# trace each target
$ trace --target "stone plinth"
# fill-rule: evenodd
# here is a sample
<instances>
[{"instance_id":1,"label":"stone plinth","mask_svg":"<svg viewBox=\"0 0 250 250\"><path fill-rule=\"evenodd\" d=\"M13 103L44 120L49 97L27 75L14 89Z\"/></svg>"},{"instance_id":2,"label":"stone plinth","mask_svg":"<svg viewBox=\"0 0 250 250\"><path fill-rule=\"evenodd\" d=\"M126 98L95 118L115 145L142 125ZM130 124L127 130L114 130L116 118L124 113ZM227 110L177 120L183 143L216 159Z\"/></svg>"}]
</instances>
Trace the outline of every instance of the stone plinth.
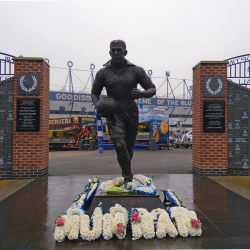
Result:
<instances>
[{"instance_id":1,"label":"stone plinth","mask_svg":"<svg viewBox=\"0 0 250 250\"><path fill-rule=\"evenodd\" d=\"M49 98L50 94L49 90L50 70L49 65L45 62L43 58L15 57L14 59L14 99L13 132L13 159L12 174L13 178L34 178L41 177L48 173L49 157ZM35 100L36 104L40 104L35 108L39 109L40 115L33 114L33 119L28 110L26 118L20 110L24 112L26 103L28 105L29 101ZM37 119L39 124L33 125L34 119ZM30 119L30 122L24 121L24 119ZM25 107L21 107L20 105L24 105Z\"/></svg>"},{"instance_id":2,"label":"stone plinth","mask_svg":"<svg viewBox=\"0 0 250 250\"><path fill-rule=\"evenodd\" d=\"M228 62L224 61L202 61L193 67L193 100L192 123L193 138L192 139L193 144L192 148L193 172L204 176L211 175L227 175L228 169L228 150L227 127L227 66ZM204 113L204 107L209 103L215 103L215 105L223 103L225 108L224 113L224 119L221 114L221 120L224 120L225 124L219 125L219 119L214 121L210 125L207 119L213 119ZM215 129L216 126L220 127L222 129ZM205 108L205 112L207 112L207 108ZM204 124L204 120L206 120L206 124ZM212 125L214 122L215 126Z\"/></svg>"}]
</instances>

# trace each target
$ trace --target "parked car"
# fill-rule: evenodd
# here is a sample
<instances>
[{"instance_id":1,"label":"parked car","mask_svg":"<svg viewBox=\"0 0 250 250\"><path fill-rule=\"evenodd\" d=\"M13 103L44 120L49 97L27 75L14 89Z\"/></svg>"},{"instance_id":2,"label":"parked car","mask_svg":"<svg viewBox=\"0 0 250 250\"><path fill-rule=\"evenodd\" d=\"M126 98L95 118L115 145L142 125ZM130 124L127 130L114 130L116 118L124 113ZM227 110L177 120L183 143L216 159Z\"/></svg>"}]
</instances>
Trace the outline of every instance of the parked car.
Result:
<instances>
[{"instance_id":1,"label":"parked car","mask_svg":"<svg viewBox=\"0 0 250 250\"><path fill-rule=\"evenodd\" d=\"M190 131L186 133L186 136L189 141L192 141L192 131Z\"/></svg>"}]
</instances>

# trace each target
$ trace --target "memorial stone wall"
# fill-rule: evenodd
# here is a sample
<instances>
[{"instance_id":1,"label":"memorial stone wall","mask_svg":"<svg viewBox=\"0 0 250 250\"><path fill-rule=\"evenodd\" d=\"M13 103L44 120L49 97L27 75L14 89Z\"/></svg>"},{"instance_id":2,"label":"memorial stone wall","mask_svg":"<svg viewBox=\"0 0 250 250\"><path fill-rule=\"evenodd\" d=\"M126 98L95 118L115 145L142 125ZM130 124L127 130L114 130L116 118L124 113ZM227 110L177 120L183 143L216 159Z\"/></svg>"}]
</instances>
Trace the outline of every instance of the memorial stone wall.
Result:
<instances>
[{"instance_id":1,"label":"memorial stone wall","mask_svg":"<svg viewBox=\"0 0 250 250\"><path fill-rule=\"evenodd\" d=\"M250 101L250 89L247 88L235 83L228 81L228 175L249 175L250 163L250 135L249 131L250 113L250 107L249 109Z\"/></svg>"},{"instance_id":2,"label":"memorial stone wall","mask_svg":"<svg viewBox=\"0 0 250 250\"><path fill-rule=\"evenodd\" d=\"M12 170L13 148L13 117L14 83L14 77L6 79L0 82L0 180L9 179L12 177Z\"/></svg>"}]
</instances>

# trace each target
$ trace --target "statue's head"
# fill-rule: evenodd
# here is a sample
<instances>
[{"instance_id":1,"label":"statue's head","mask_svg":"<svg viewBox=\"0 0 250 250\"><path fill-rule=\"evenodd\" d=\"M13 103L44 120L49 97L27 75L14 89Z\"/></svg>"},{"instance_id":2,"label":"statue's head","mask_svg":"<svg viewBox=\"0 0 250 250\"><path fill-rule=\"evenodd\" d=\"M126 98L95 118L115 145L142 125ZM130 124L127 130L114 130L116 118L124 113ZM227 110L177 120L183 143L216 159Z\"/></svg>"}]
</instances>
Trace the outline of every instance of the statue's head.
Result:
<instances>
[{"instance_id":1,"label":"statue's head","mask_svg":"<svg viewBox=\"0 0 250 250\"><path fill-rule=\"evenodd\" d=\"M109 52L113 62L122 62L125 58L126 54L127 56L126 43L124 41L120 40L113 40L110 44L110 52Z\"/></svg>"}]
</instances>

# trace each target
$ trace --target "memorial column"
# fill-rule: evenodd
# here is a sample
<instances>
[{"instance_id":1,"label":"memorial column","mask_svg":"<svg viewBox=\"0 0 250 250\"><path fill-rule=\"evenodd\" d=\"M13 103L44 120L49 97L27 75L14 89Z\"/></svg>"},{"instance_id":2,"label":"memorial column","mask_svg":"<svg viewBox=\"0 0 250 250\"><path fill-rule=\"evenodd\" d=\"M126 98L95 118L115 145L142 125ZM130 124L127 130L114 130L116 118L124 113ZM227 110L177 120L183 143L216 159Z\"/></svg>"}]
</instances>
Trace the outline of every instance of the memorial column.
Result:
<instances>
[{"instance_id":1,"label":"memorial column","mask_svg":"<svg viewBox=\"0 0 250 250\"><path fill-rule=\"evenodd\" d=\"M34 178L41 177L48 173L49 157L49 98L50 94L49 89L49 79L50 69L48 63L43 58L25 57L14 57L14 99L13 132L13 159L12 174L13 178Z\"/></svg>"},{"instance_id":2,"label":"memorial column","mask_svg":"<svg viewBox=\"0 0 250 250\"><path fill-rule=\"evenodd\" d=\"M211 175L227 175L228 169L228 150L227 127L227 66L228 62L224 61L202 61L193 67L193 100L192 123L192 135L193 133L192 142L193 143L192 150L192 164L194 173L204 176Z\"/></svg>"}]
</instances>

